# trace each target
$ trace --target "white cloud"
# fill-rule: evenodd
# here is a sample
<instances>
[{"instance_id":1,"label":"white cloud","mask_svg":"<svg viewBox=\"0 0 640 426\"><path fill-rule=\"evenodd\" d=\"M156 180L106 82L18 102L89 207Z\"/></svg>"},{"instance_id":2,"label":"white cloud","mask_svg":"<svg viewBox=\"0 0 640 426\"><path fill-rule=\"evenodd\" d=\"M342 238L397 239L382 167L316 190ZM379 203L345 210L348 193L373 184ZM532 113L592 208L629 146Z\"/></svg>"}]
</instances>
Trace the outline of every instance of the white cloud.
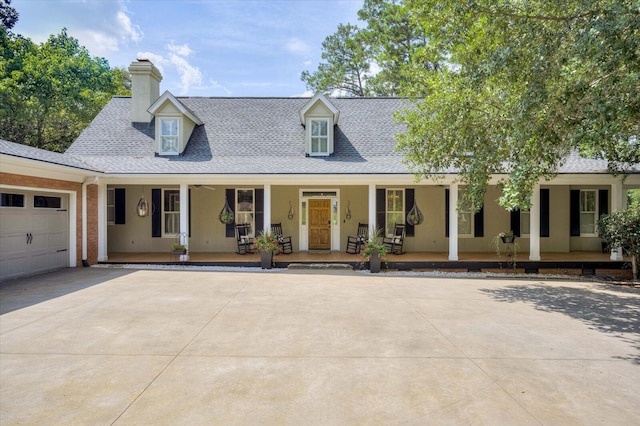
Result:
<instances>
[{"instance_id":1,"label":"white cloud","mask_svg":"<svg viewBox=\"0 0 640 426\"><path fill-rule=\"evenodd\" d=\"M144 34L140 27L132 22L124 2L120 0L116 2L86 2L74 4L70 7L79 9L69 13L69 34L78 39L80 43L88 49L93 56L106 56L110 53L117 52L124 46L131 42L138 42L142 40ZM73 21L82 18L80 22Z\"/></svg>"},{"instance_id":2,"label":"white cloud","mask_svg":"<svg viewBox=\"0 0 640 426\"><path fill-rule=\"evenodd\" d=\"M220 89L226 93L227 94L231 94L231 92L228 88L221 84L217 81L212 79L210 79L209 84L212 90Z\"/></svg>"},{"instance_id":3,"label":"white cloud","mask_svg":"<svg viewBox=\"0 0 640 426\"><path fill-rule=\"evenodd\" d=\"M125 41L131 40L135 42L140 41L143 37L143 33L139 26L132 24L131 20L126 13L126 9L122 3L121 8L117 13L116 18L116 28L119 30L120 38Z\"/></svg>"},{"instance_id":4,"label":"white cloud","mask_svg":"<svg viewBox=\"0 0 640 426\"><path fill-rule=\"evenodd\" d=\"M184 55L189 55L192 51L187 44L181 45L176 45L172 43L165 46L167 56L150 52L138 52L137 59L149 59L158 69L164 75L166 70L170 69L177 72L180 81L178 84L179 91L178 95L187 95L192 88L201 88L203 77L202 73L198 67L194 66L188 62Z\"/></svg>"},{"instance_id":5,"label":"white cloud","mask_svg":"<svg viewBox=\"0 0 640 426\"><path fill-rule=\"evenodd\" d=\"M305 67L310 67L308 66L312 65L313 61L311 60L307 60L302 62Z\"/></svg>"},{"instance_id":6,"label":"white cloud","mask_svg":"<svg viewBox=\"0 0 640 426\"><path fill-rule=\"evenodd\" d=\"M202 83L202 74L199 68L191 65L186 59L173 53L169 53L169 61L175 66L180 78L180 82L179 86L182 94L187 94L190 90L191 86L200 86Z\"/></svg>"},{"instance_id":7,"label":"white cloud","mask_svg":"<svg viewBox=\"0 0 640 426\"><path fill-rule=\"evenodd\" d=\"M292 38L286 43L285 47L290 53L297 54L307 54L310 49L308 45L303 41L297 38Z\"/></svg>"},{"instance_id":8,"label":"white cloud","mask_svg":"<svg viewBox=\"0 0 640 426\"><path fill-rule=\"evenodd\" d=\"M170 65L170 62L161 55L156 54L151 52L138 52L136 56L137 59L146 59L150 61L157 67L161 74L164 74L165 66Z\"/></svg>"},{"instance_id":9,"label":"white cloud","mask_svg":"<svg viewBox=\"0 0 640 426\"><path fill-rule=\"evenodd\" d=\"M312 91L308 90L304 92L303 93L290 96L291 97L295 98L298 97L313 97L314 95L314 93Z\"/></svg>"},{"instance_id":10,"label":"white cloud","mask_svg":"<svg viewBox=\"0 0 640 426\"><path fill-rule=\"evenodd\" d=\"M169 51L177 55L186 57L190 55L193 51L191 50L187 44L180 45L176 45L172 42L166 46Z\"/></svg>"}]
</instances>

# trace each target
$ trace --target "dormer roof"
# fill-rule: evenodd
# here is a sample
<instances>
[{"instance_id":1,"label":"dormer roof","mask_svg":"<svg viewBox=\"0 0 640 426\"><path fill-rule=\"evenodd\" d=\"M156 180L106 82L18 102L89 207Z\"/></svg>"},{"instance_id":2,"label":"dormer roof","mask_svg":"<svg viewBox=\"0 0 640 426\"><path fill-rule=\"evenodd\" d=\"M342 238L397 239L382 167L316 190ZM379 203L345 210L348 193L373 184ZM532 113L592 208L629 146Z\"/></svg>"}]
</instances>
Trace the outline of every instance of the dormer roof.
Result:
<instances>
[{"instance_id":1,"label":"dormer roof","mask_svg":"<svg viewBox=\"0 0 640 426\"><path fill-rule=\"evenodd\" d=\"M196 115L173 95L167 90L146 110L151 114L155 115L158 110L167 102L171 103L184 115L197 125L201 125L204 123Z\"/></svg>"},{"instance_id":2,"label":"dormer roof","mask_svg":"<svg viewBox=\"0 0 640 426\"><path fill-rule=\"evenodd\" d=\"M340 112L335 106L323 93L318 93L310 99L303 107L299 112L301 124L305 125L306 120L305 119L307 112L313 108L319 101L332 113L333 117L333 124L337 126Z\"/></svg>"}]
</instances>

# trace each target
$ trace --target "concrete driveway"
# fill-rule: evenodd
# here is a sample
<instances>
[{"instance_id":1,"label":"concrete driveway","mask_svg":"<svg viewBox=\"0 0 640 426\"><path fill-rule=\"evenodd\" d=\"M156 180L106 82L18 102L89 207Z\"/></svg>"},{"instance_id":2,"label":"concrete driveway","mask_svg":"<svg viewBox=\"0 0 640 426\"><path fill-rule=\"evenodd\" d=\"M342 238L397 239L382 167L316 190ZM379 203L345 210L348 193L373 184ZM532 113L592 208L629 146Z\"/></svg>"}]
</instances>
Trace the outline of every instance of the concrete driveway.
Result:
<instances>
[{"instance_id":1,"label":"concrete driveway","mask_svg":"<svg viewBox=\"0 0 640 426\"><path fill-rule=\"evenodd\" d=\"M0 424L154 424L262 424L327 425L360 424L623 425L637 424L640 414L640 289L582 282L431 278L384 274L276 271L234 272L169 271L80 268L0 284Z\"/></svg>"}]
</instances>

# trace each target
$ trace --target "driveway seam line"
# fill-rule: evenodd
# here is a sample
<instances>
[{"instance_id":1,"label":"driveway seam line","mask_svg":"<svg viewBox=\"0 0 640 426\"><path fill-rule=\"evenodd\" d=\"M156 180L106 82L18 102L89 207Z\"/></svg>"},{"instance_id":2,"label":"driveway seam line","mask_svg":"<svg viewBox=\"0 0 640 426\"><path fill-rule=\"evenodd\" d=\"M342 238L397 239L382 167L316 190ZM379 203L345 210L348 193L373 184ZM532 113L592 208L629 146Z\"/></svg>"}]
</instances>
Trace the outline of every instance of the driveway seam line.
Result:
<instances>
[{"instance_id":1,"label":"driveway seam line","mask_svg":"<svg viewBox=\"0 0 640 426\"><path fill-rule=\"evenodd\" d=\"M239 290L217 311L214 314L193 336L167 363L158 373L123 410L113 421L110 425L114 425L147 390L174 362L182 353L211 323L236 297L245 290L248 284L248 282L243 285L243 287Z\"/></svg>"}]
</instances>

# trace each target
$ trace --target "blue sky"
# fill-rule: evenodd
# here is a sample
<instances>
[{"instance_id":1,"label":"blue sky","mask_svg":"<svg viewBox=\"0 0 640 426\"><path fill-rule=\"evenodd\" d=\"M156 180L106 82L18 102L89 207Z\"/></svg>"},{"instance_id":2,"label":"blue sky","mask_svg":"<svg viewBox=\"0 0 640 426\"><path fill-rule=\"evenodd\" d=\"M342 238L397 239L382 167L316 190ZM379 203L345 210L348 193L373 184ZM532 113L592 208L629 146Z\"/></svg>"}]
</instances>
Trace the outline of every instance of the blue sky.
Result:
<instances>
[{"instance_id":1,"label":"blue sky","mask_svg":"<svg viewBox=\"0 0 640 426\"><path fill-rule=\"evenodd\" d=\"M291 96L310 95L300 77L302 70L315 70L321 59L321 42L329 35L335 32L339 23L363 24L357 21L357 12L362 6L363 0L203 0L195 1L163 0L13 0L11 5L21 14L13 32L30 38L37 43L45 41L50 34L59 33L63 27L95 56L105 57L111 66L127 66L138 57L150 59L159 67L163 75L160 91L169 90L176 95L207 96Z\"/></svg>"}]
</instances>

